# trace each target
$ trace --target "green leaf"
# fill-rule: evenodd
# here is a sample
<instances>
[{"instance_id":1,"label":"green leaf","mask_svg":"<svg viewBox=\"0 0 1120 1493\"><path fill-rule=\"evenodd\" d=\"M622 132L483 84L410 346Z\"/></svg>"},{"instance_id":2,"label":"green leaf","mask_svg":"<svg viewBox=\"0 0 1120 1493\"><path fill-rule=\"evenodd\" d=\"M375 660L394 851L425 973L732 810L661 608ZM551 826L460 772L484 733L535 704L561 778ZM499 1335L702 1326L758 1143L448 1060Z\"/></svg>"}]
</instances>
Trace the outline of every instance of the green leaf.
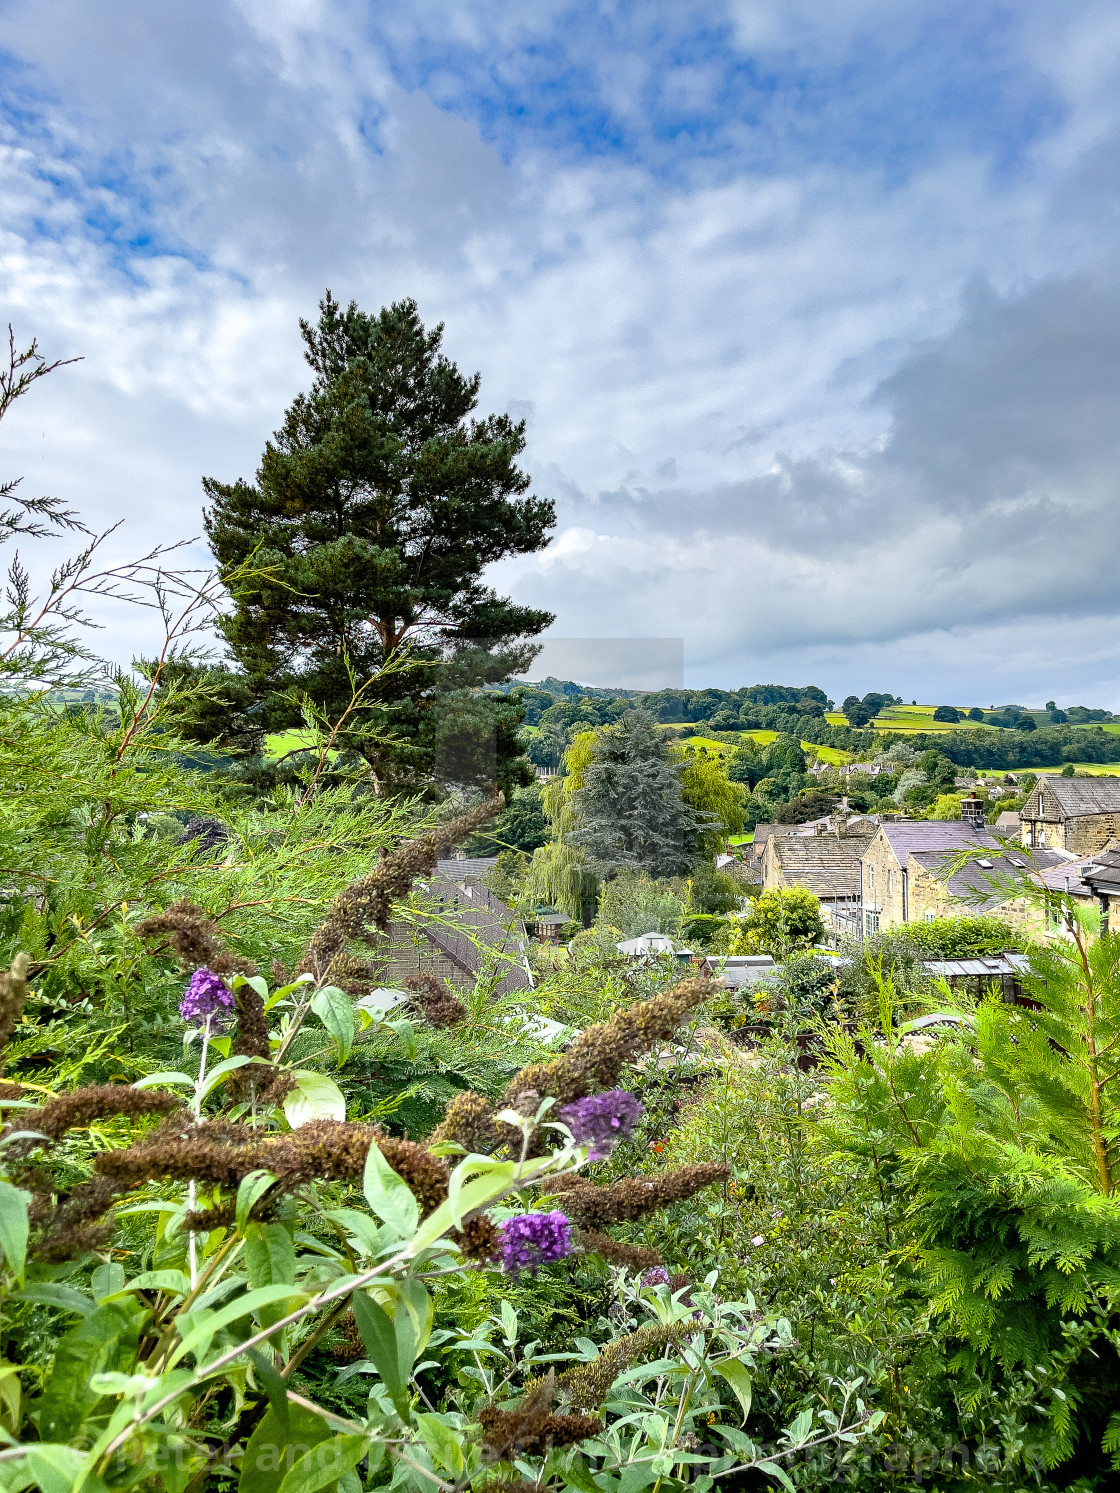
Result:
<instances>
[{"instance_id":1,"label":"green leaf","mask_svg":"<svg viewBox=\"0 0 1120 1493\"><path fill-rule=\"evenodd\" d=\"M124 1290L126 1277L124 1267L115 1261L97 1267L91 1274L91 1289L98 1304Z\"/></svg>"},{"instance_id":2,"label":"green leaf","mask_svg":"<svg viewBox=\"0 0 1120 1493\"><path fill-rule=\"evenodd\" d=\"M462 1450L463 1433L461 1429L450 1424L438 1414L416 1412L414 1418L425 1446L436 1464L457 1480L465 1470L465 1461Z\"/></svg>"},{"instance_id":3,"label":"green leaf","mask_svg":"<svg viewBox=\"0 0 1120 1493\"><path fill-rule=\"evenodd\" d=\"M507 1300L503 1299L500 1304L500 1314L503 1328L504 1338L507 1344L511 1346L516 1343L518 1336L518 1318L517 1313L513 1307Z\"/></svg>"},{"instance_id":4,"label":"green leaf","mask_svg":"<svg viewBox=\"0 0 1120 1493\"><path fill-rule=\"evenodd\" d=\"M73 1287L54 1282L32 1282L11 1295L11 1300L27 1301L47 1305L85 1318L95 1309L96 1304L91 1297Z\"/></svg>"},{"instance_id":5,"label":"green leaf","mask_svg":"<svg viewBox=\"0 0 1120 1493\"><path fill-rule=\"evenodd\" d=\"M184 1272L172 1269L164 1269L142 1273L127 1283L127 1290L145 1290L162 1292L172 1295L186 1296L190 1290L190 1280Z\"/></svg>"},{"instance_id":6,"label":"green leaf","mask_svg":"<svg viewBox=\"0 0 1120 1493\"><path fill-rule=\"evenodd\" d=\"M40 1443L28 1446L23 1462L29 1472L33 1475L36 1486L44 1493L70 1493L80 1475L89 1467L90 1454L67 1445Z\"/></svg>"},{"instance_id":7,"label":"green leaf","mask_svg":"<svg viewBox=\"0 0 1120 1493\"><path fill-rule=\"evenodd\" d=\"M354 1010L349 997L336 986L325 986L314 993L311 1002L311 1009L320 1019L334 1040L338 1049L337 1065L340 1069L345 1063L353 1047L355 1028Z\"/></svg>"},{"instance_id":8,"label":"green leaf","mask_svg":"<svg viewBox=\"0 0 1120 1493\"><path fill-rule=\"evenodd\" d=\"M751 1410L753 1393L753 1378L748 1368L739 1360L729 1359L712 1366L715 1372L727 1382L741 1405L743 1412L743 1424L745 1424Z\"/></svg>"},{"instance_id":9,"label":"green leaf","mask_svg":"<svg viewBox=\"0 0 1120 1493\"><path fill-rule=\"evenodd\" d=\"M290 1417L290 1406L287 1396L287 1385L269 1358L257 1348L247 1350L247 1355L253 1365L257 1383L264 1390L278 1425L287 1434Z\"/></svg>"},{"instance_id":10,"label":"green leaf","mask_svg":"<svg viewBox=\"0 0 1120 1493\"><path fill-rule=\"evenodd\" d=\"M222 1062L207 1073L200 1097L204 1099L218 1086L228 1074L252 1062L252 1058L245 1055L238 1055Z\"/></svg>"},{"instance_id":11,"label":"green leaf","mask_svg":"<svg viewBox=\"0 0 1120 1493\"><path fill-rule=\"evenodd\" d=\"M0 1181L0 1245L7 1263L22 1285L24 1277L29 1229L28 1210L29 1194L4 1181Z\"/></svg>"},{"instance_id":12,"label":"green leaf","mask_svg":"<svg viewBox=\"0 0 1120 1493\"><path fill-rule=\"evenodd\" d=\"M363 1178L363 1191L372 1211L403 1238L409 1238L415 1233L419 1219L418 1202L405 1182L389 1165L377 1145L372 1143L367 1154Z\"/></svg>"},{"instance_id":13,"label":"green leaf","mask_svg":"<svg viewBox=\"0 0 1120 1493\"><path fill-rule=\"evenodd\" d=\"M509 1178L503 1173L490 1172L463 1186L459 1195L458 1203L461 1217L484 1206L507 1191L510 1185ZM424 1221L411 1241L410 1251L415 1256L439 1239L455 1226L448 1199ZM516 1168L516 1176L523 1181L531 1180L552 1165L552 1158L547 1156L532 1160Z\"/></svg>"},{"instance_id":14,"label":"green leaf","mask_svg":"<svg viewBox=\"0 0 1120 1493\"><path fill-rule=\"evenodd\" d=\"M134 1365L141 1327L148 1317L147 1312L132 1297L104 1302L61 1338L56 1346L52 1372L39 1403L39 1432L45 1441L71 1440L88 1419L100 1396L90 1389L90 1381L96 1374L117 1372L130 1373Z\"/></svg>"},{"instance_id":15,"label":"green leaf","mask_svg":"<svg viewBox=\"0 0 1120 1493\"><path fill-rule=\"evenodd\" d=\"M795 1486L785 1471L772 1462L757 1463L754 1470L761 1472L777 1480L783 1488L789 1489L789 1493L796 1493Z\"/></svg>"},{"instance_id":16,"label":"green leaf","mask_svg":"<svg viewBox=\"0 0 1120 1493\"><path fill-rule=\"evenodd\" d=\"M400 1347L396 1325L381 1306L364 1293L358 1291L353 1298L352 1308L358 1330L369 1359L377 1369L386 1390L402 1418L407 1418L408 1400L406 1389L408 1373L414 1358L410 1358L406 1369L402 1372ZM411 1322L406 1311L399 1314L411 1335Z\"/></svg>"},{"instance_id":17,"label":"green leaf","mask_svg":"<svg viewBox=\"0 0 1120 1493\"><path fill-rule=\"evenodd\" d=\"M288 1227L281 1223L266 1224L250 1223L246 1230L245 1258L250 1285L255 1288L277 1284L294 1284L296 1261L294 1242ZM269 1326L293 1310L298 1298L292 1297L261 1309L259 1317L262 1326Z\"/></svg>"},{"instance_id":18,"label":"green leaf","mask_svg":"<svg viewBox=\"0 0 1120 1493\"><path fill-rule=\"evenodd\" d=\"M366 1454L370 1444L370 1438L363 1435L336 1435L320 1442L305 1453L284 1477L278 1493L314 1493L337 1482L339 1478L353 1470Z\"/></svg>"},{"instance_id":19,"label":"green leaf","mask_svg":"<svg viewBox=\"0 0 1120 1493\"><path fill-rule=\"evenodd\" d=\"M292 1288L284 1284L273 1284L254 1289L218 1311L196 1311L179 1318L177 1325L182 1338L180 1345L170 1360L169 1367L174 1366L189 1352L210 1341L217 1331L265 1306L293 1295Z\"/></svg>"},{"instance_id":20,"label":"green leaf","mask_svg":"<svg viewBox=\"0 0 1120 1493\"><path fill-rule=\"evenodd\" d=\"M788 1429L787 1434L792 1442L797 1445L806 1440L811 1433L813 1421L813 1413L811 1409L806 1409L799 1413L795 1420Z\"/></svg>"},{"instance_id":21,"label":"green leaf","mask_svg":"<svg viewBox=\"0 0 1120 1493\"><path fill-rule=\"evenodd\" d=\"M242 984L249 985L264 1001L268 996L268 985L264 977L259 975L249 976L238 974L233 977L230 987L234 992Z\"/></svg>"},{"instance_id":22,"label":"green leaf","mask_svg":"<svg viewBox=\"0 0 1120 1493\"><path fill-rule=\"evenodd\" d=\"M516 1176L518 1163L511 1161L502 1162L484 1158L469 1156L452 1170L449 1182L448 1203L454 1227L461 1228L464 1213L469 1210L463 1207L463 1196L468 1177L472 1175L484 1175L496 1178L503 1177L510 1183Z\"/></svg>"},{"instance_id":23,"label":"green leaf","mask_svg":"<svg viewBox=\"0 0 1120 1493\"><path fill-rule=\"evenodd\" d=\"M350 1233L353 1237L352 1243L356 1243L359 1254L377 1255L388 1241L386 1236L388 1231L384 1234L375 1221L366 1214L354 1209L345 1208L326 1211L324 1217Z\"/></svg>"},{"instance_id":24,"label":"green leaf","mask_svg":"<svg viewBox=\"0 0 1120 1493\"><path fill-rule=\"evenodd\" d=\"M245 1233L252 1208L276 1181L275 1175L266 1169L257 1169L244 1176L238 1188L236 1207L236 1228L238 1233Z\"/></svg>"},{"instance_id":25,"label":"green leaf","mask_svg":"<svg viewBox=\"0 0 1120 1493\"><path fill-rule=\"evenodd\" d=\"M579 1493L603 1493L603 1488L595 1479L585 1465L577 1462L563 1472L563 1476L568 1486L574 1489Z\"/></svg>"},{"instance_id":26,"label":"green leaf","mask_svg":"<svg viewBox=\"0 0 1120 1493\"><path fill-rule=\"evenodd\" d=\"M131 1087L135 1089L143 1089L151 1087L159 1087L171 1084L184 1084L193 1088L196 1082L195 1078L182 1072L176 1071L165 1071L151 1074L134 1082Z\"/></svg>"},{"instance_id":27,"label":"green leaf","mask_svg":"<svg viewBox=\"0 0 1120 1493\"><path fill-rule=\"evenodd\" d=\"M333 1434L323 1418L298 1406L289 1404L289 1418L286 1430L271 1409L264 1416L247 1443L241 1465L238 1493L276 1493L283 1478L309 1450Z\"/></svg>"},{"instance_id":28,"label":"green leaf","mask_svg":"<svg viewBox=\"0 0 1120 1493\"><path fill-rule=\"evenodd\" d=\"M333 1080L326 1076L309 1070L296 1070L290 1074L296 1087L287 1094L283 1102L284 1112L290 1126L294 1129L316 1119L344 1120L346 1107L343 1094Z\"/></svg>"}]
</instances>

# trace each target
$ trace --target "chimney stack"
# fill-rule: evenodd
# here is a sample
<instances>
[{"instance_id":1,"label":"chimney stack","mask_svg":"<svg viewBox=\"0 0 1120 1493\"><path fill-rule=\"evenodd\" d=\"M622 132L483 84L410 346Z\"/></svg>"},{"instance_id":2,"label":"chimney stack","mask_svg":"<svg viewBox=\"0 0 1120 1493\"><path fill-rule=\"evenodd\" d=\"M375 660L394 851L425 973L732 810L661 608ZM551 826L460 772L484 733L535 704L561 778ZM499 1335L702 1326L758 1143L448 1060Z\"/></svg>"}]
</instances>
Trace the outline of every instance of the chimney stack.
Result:
<instances>
[{"instance_id":1,"label":"chimney stack","mask_svg":"<svg viewBox=\"0 0 1120 1493\"><path fill-rule=\"evenodd\" d=\"M985 802L978 797L972 790L967 797L962 797L960 805L962 823L969 824L977 828L983 828L985 821Z\"/></svg>"}]
</instances>

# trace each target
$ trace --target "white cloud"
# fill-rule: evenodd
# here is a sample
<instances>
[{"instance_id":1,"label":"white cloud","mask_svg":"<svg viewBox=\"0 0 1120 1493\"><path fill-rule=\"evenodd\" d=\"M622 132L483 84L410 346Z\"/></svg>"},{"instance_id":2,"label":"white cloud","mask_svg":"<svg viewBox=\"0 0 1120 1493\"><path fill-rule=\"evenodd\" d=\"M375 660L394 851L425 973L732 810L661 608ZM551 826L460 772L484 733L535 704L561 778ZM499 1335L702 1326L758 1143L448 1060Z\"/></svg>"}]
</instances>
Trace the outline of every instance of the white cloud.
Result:
<instances>
[{"instance_id":1,"label":"white cloud","mask_svg":"<svg viewBox=\"0 0 1120 1493\"><path fill-rule=\"evenodd\" d=\"M451 354L482 373L485 405L532 410L529 459L539 489L557 497L563 522L550 552L500 569L520 599L552 607L562 634L683 635L691 681L743 683L764 672L848 687L917 690L966 663L994 687L1010 658L1023 681L1031 672L1006 630L1046 642L1039 657L1120 703L1114 657L1078 635L1114 615L1117 291L1112 263L1120 137L1115 16L1110 6L1023 4L1015 16L963 6L970 27L992 18L986 77L976 47L956 117L941 99L955 37L939 7L755 5L727 10L733 26L713 44L721 17L669 5L625 21L563 5L454 7L206 0L185 20L131 0L95 12L74 0L0 11L20 101L1 135L0 287L19 334L86 361L51 378L4 425L4 467L105 521L125 514L135 545L199 530L200 475L251 475L264 440L305 378L296 323L327 286L368 306L414 293L427 320L445 319ZM747 59L779 79L772 94L737 95ZM928 129L899 105L900 88L932 103ZM125 658L137 639L116 620L110 645ZM854 98L826 70L860 68ZM996 137L994 100L1003 102L1008 151ZM859 116L885 110L877 143ZM1048 99L1045 129L1022 100ZM693 48L664 49L689 27Z\"/></svg>"}]
</instances>

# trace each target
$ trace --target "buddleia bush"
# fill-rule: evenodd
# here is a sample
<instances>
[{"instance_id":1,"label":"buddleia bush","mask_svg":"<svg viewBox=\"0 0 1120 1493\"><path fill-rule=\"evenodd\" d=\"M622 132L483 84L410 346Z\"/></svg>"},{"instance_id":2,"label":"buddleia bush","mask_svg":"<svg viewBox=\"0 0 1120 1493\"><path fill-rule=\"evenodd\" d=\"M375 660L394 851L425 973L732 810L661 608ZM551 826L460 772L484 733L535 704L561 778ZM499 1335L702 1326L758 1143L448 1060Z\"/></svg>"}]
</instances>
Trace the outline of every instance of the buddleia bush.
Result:
<instances>
[{"instance_id":1,"label":"buddleia bush","mask_svg":"<svg viewBox=\"0 0 1120 1493\"><path fill-rule=\"evenodd\" d=\"M754 1469L773 1480L801 1449L833 1448L839 1461L876 1416L852 1385L818 1415L803 1411L764 1448L743 1429L757 1367L791 1348L789 1325L714 1294L715 1276L677 1283L649 1250L635 1254L611 1229L697 1194L727 1174L719 1162L637 1173L600 1184L582 1176L591 1162L624 1153L642 1108L616 1081L637 1057L666 1043L712 988L695 976L585 1032L567 1053L522 1067L497 1098L463 1093L428 1144L389 1134L373 1115L347 1118L345 1094L326 1068L346 1064L363 1021L373 1021L330 976L352 964L439 847L439 835L403 846L337 895L296 965L307 966L281 986L243 970L210 921L182 907L151 919L141 937L163 939L186 967L201 946L226 970L195 968L180 995L183 1066L138 1081L59 1088L31 1085L17 1062L0 1094L7 1122L0 1139L0 1239L6 1359L0 1363L0 1488L94 1491L139 1486L179 1493L235 1478L241 1490L518 1487L611 1489L623 1468L630 1487L681 1486L699 1465L708 1480ZM457 1317L471 1278L499 1274L525 1292L579 1258L612 1258L619 1304L559 1360L523 1338L509 1302L491 1319ZM0 1042L17 1029L31 991L29 957L20 954L0 980ZM420 990L412 1014L384 1027L406 1047L426 1020ZM332 1059L314 1066L296 1054L310 1031Z\"/></svg>"}]
</instances>

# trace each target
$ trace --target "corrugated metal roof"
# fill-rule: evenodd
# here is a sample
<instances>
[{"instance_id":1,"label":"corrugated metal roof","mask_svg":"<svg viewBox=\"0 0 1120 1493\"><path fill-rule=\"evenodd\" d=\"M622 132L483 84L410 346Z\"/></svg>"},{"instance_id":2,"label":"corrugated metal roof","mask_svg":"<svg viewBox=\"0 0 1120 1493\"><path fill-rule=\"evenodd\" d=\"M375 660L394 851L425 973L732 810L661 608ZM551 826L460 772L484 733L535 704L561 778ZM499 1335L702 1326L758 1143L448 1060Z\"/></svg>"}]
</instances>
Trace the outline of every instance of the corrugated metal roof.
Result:
<instances>
[{"instance_id":1,"label":"corrugated metal roof","mask_svg":"<svg viewBox=\"0 0 1120 1493\"><path fill-rule=\"evenodd\" d=\"M481 879L496 865L497 857L485 857L483 858L462 858L441 860L437 862L437 869L442 876L454 881L466 879Z\"/></svg>"},{"instance_id":2,"label":"corrugated metal roof","mask_svg":"<svg viewBox=\"0 0 1120 1493\"><path fill-rule=\"evenodd\" d=\"M1008 975L1017 975L1029 968L1029 957L1020 954L1007 953L997 956L990 956L953 960L923 961L923 967L934 976L950 979L956 977L998 977Z\"/></svg>"}]
</instances>

